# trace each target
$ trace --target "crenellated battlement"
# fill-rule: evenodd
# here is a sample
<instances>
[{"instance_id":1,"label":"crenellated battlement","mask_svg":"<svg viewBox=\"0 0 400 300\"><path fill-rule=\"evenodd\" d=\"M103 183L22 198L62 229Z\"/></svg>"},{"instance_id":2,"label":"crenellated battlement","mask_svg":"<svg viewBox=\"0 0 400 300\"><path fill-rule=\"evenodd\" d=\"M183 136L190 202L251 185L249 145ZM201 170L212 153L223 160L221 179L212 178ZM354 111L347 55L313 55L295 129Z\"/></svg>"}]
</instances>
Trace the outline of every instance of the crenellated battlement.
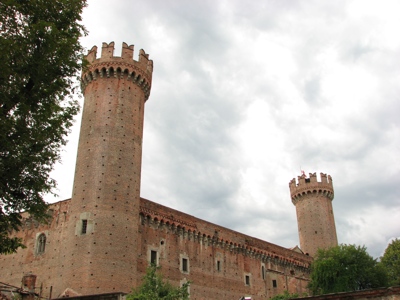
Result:
<instances>
[{"instance_id":1,"label":"crenellated battlement","mask_svg":"<svg viewBox=\"0 0 400 300\"><path fill-rule=\"evenodd\" d=\"M226 251L228 256L230 252L235 255L239 254L259 260L264 263L270 263L286 267L295 268L304 272L309 272L309 267L311 262L311 258L290 250L234 231L208 222L150 201L141 197L140 214L140 225L144 226L170 234L177 235L182 239L208 247L212 247L221 251Z\"/></svg>"},{"instance_id":2,"label":"crenellated battlement","mask_svg":"<svg viewBox=\"0 0 400 300\"><path fill-rule=\"evenodd\" d=\"M331 201L334 197L334 193L332 180L331 176L323 173L320 173L321 182L318 181L316 173L309 173L308 179L305 174L298 176L297 183L295 177L289 182L289 186L292 200L293 204L295 204L304 196L312 194L323 194L327 196Z\"/></svg>"},{"instance_id":3,"label":"crenellated battlement","mask_svg":"<svg viewBox=\"0 0 400 300\"><path fill-rule=\"evenodd\" d=\"M134 51L134 45L128 45L124 42L122 46L121 56L114 56L114 42L102 44L101 57L97 58L97 54L98 50L97 46L93 46L86 56L83 58L87 60L88 64L85 70L83 70L81 78L81 84L82 92L85 93L86 86L99 78L124 78L132 81L142 89L145 95L145 99L147 100L150 94L153 68L153 61L149 60L149 56L142 48L139 52L139 56L137 61L133 59Z\"/></svg>"}]
</instances>

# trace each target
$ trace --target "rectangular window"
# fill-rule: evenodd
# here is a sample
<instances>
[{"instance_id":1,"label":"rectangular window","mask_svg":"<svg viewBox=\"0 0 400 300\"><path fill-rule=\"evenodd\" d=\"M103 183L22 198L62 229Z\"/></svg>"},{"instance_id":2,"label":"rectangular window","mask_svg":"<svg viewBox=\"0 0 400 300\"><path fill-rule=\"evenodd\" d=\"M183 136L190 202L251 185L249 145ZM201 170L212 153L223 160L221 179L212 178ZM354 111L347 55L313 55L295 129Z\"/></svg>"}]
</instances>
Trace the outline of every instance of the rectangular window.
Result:
<instances>
[{"instance_id":1,"label":"rectangular window","mask_svg":"<svg viewBox=\"0 0 400 300\"><path fill-rule=\"evenodd\" d=\"M157 265L157 251L153 250L151 250L150 257L150 263L153 265Z\"/></svg>"},{"instance_id":2,"label":"rectangular window","mask_svg":"<svg viewBox=\"0 0 400 300\"><path fill-rule=\"evenodd\" d=\"M82 222L81 234L86 234L87 230L87 220L85 219L83 219Z\"/></svg>"},{"instance_id":3,"label":"rectangular window","mask_svg":"<svg viewBox=\"0 0 400 300\"><path fill-rule=\"evenodd\" d=\"M265 278L265 269L264 264L261 269L262 277L263 281Z\"/></svg>"},{"instance_id":4,"label":"rectangular window","mask_svg":"<svg viewBox=\"0 0 400 300\"><path fill-rule=\"evenodd\" d=\"M247 275L245 277L245 284L248 286L250 286L250 277L251 276Z\"/></svg>"},{"instance_id":5,"label":"rectangular window","mask_svg":"<svg viewBox=\"0 0 400 300\"><path fill-rule=\"evenodd\" d=\"M184 272L188 272L188 259L186 258L182 258L182 271Z\"/></svg>"},{"instance_id":6,"label":"rectangular window","mask_svg":"<svg viewBox=\"0 0 400 300\"><path fill-rule=\"evenodd\" d=\"M273 289L274 288L278 287L277 286L277 281L276 280L272 280Z\"/></svg>"},{"instance_id":7,"label":"rectangular window","mask_svg":"<svg viewBox=\"0 0 400 300\"><path fill-rule=\"evenodd\" d=\"M221 271L221 263L218 259L217 263L216 267L217 265L217 270L218 272Z\"/></svg>"}]
</instances>

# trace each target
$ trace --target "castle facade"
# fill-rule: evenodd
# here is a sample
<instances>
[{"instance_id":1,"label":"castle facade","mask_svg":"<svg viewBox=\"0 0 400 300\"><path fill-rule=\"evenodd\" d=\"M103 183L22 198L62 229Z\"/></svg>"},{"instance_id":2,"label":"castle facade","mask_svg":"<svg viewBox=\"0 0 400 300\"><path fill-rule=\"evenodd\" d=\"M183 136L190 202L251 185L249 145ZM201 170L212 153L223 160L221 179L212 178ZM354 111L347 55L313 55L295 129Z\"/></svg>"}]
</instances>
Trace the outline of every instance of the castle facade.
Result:
<instances>
[{"instance_id":1,"label":"castle facade","mask_svg":"<svg viewBox=\"0 0 400 300\"><path fill-rule=\"evenodd\" d=\"M237 299L248 294L254 299L268 299L285 291L301 293L307 292L311 260L317 249L337 245L336 232L331 202L334 194L331 177L321 173L320 183L314 173L308 178L303 175L289 183L292 201L296 207L301 248L288 249L211 223L140 197L140 191L143 127L145 102L149 98L152 81L153 63L144 51L140 50L138 61L133 60L133 47L123 43L121 58L114 56L114 43L103 43L101 57L97 59L97 47L93 47L86 56L89 66L82 73L82 91L85 97L72 198L50 205L51 220L50 224L40 224L25 214L24 228L12 234L22 238L27 248L10 255L0 255L0 282L20 286L23 275L36 274L36 292L46 298L53 298L121 292L126 293L139 284L150 263L159 265L164 276L176 286L191 280L190 291L191 299Z\"/></svg>"}]
</instances>

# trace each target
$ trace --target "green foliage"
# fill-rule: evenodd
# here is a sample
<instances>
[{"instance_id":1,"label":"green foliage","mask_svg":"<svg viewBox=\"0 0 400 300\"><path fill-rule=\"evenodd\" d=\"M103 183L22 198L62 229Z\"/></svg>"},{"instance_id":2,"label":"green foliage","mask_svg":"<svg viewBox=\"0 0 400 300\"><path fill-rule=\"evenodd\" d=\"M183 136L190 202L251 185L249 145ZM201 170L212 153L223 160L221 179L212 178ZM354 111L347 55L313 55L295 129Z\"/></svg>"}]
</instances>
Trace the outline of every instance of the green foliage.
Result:
<instances>
[{"instance_id":1,"label":"green foliage","mask_svg":"<svg viewBox=\"0 0 400 300\"><path fill-rule=\"evenodd\" d=\"M12 219L18 215L16 214L11 214L7 217L4 217L0 216L0 254L9 254L13 253L20 247L24 248L26 247L22 244L22 240L19 238L13 237L15 238L10 238L7 233L9 232L9 228L14 228L18 229L17 225L20 223L19 217L14 223ZM9 223L13 223L14 224L9 224Z\"/></svg>"},{"instance_id":2,"label":"green foliage","mask_svg":"<svg viewBox=\"0 0 400 300\"><path fill-rule=\"evenodd\" d=\"M283 294L280 294L275 296L270 299L273 300L286 300L290 299L299 298L299 295L296 293L294 293L290 294L286 289ZM305 294L304 296L306 296Z\"/></svg>"},{"instance_id":3,"label":"green foliage","mask_svg":"<svg viewBox=\"0 0 400 300\"><path fill-rule=\"evenodd\" d=\"M400 239L394 239L388 246L385 251L383 256L381 258L381 262L382 266L386 269L388 275L389 285L392 286L396 285L400 285Z\"/></svg>"},{"instance_id":4,"label":"green foliage","mask_svg":"<svg viewBox=\"0 0 400 300\"><path fill-rule=\"evenodd\" d=\"M21 294L13 294L11 298L13 300L21 300L22 298Z\"/></svg>"},{"instance_id":5,"label":"green foliage","mask_svg":"<svg viewBox=\"0 0 400 300\"><path fill-rule=\"evenodd\" d=\"M387 277L384 268L374 259L367 253L365 246L345 245L341 245L325 250L319 249L315 258L311 266L311 280L309 287L314 295L359 290L387 286Z\"/></svg>"},{"instance_id":6,"label":"green foliage","mask_svg":"<svg viewBox=\"0 0 400 300\"><path fill-rule=\"evenodd\" d=\"M168 281L164 281L162 275L158 272L160 268L153 265L147 269L146 274L143 279L142 285L132 291L132 293L127 295L127 300L156 300L160 299L167 300L184 300L189 299L189 294L188 289L191 282L187 282L180 287L175 287L171 285Z\"/></svg>"},{"instance_id":7,"label":"green foliage","mask_svg":"<svg viewBox=\"0 0 400 300\"><path fill-rule=\"evenodd\" d=\"M20 212L27 211L40 223L46 220L47 206L43 199L43 193L52 193L56 183L48 176L56 161L60 160L60 147L66 143L65 137L79 109L78 103L73 98L76 88L73 80L81 68L80 58L83 50L78 40L86 31L80 23L82 10L87 0L54 0L50 2L46 0L1 0L0 5L0 172L0 253L12 253L22 246L21 239L10 239L8 235L12 230L18 230L21 224Z\"/></svg>"}]
</instances>

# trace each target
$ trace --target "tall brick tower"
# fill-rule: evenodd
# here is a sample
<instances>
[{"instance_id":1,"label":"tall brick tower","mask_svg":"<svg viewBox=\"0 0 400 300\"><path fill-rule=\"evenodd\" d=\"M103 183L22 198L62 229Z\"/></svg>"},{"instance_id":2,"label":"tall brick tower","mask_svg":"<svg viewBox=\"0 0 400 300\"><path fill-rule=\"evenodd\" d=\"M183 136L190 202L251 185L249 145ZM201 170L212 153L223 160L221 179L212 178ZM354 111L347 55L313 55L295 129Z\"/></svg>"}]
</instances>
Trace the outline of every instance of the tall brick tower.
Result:
<instances>
[{"instance_id":1,"label":"tall brick tower","mask_svg":"<svg viewBox=\"0 0 400 300\"><path fill-rule=\"evenodd\" d=\"M96 45L91 49L86 57L89 64L82 74L82 91L85 97L71 205L68 223L68 235L64 246L65 260L63 275L64 286L60 289L70 288L83 295L111 292L129 292L136 281L140 190L144 105L149 96L151 87L153 64L144 51L140 49L138 61L133 60L133 47L123 43L121 57L114 57L114 43L103 43L100 58L96 58L97 50Z\"/></svg>"},{"instance_id":2,"label":"tall brick tower","mask_svg":"<svg viewBox=\"0 0 400 300\"><path fill-rule=\"evenodd\" d=\"M329 248L338 244L337 239L334 217L332 205L332 201L334 197L333 185L331 176L321 173L321 182L317 181L316 173L310 173L308 178L304 175L298 177L298 182L296 185L296 178L292 179L289 184L292 202L296 207L300 245L303 252L313 257L316 253L318 248Z\"/></svg>"}]
</instances>

